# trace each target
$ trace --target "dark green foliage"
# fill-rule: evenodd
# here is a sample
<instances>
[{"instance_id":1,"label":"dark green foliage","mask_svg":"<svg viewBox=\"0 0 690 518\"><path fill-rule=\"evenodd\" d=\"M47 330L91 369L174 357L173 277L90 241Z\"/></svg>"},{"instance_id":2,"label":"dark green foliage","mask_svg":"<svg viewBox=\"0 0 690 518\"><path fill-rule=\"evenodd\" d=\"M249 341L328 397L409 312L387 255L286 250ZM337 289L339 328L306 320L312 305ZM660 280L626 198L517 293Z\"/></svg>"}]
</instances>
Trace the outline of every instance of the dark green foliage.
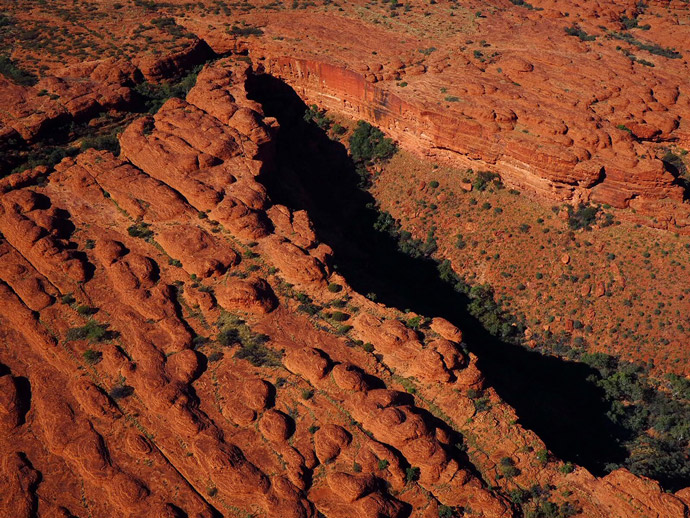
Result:
<instances>
[{"instance_id":1,"label":"dark green foliage","mask_svg":"<svg viewBox=\"0 0 690 518\"><path fill-rule=\"evenodd\" d=\"M656 389L649 381L644 368L637 365L619 361L615 357L601 353L584 353L579 359L597 370L599 375L595 381L602 390L605 398L610 404L609 418L617 425L628 431L629 441L625 444L630 453L624 464L633 473L653 478L665 485L671 485L675 481L689 480L690 476L690 466L685 455L690 435L690 406L687 399L690 394L690 382L675 375L667 376L668 392ZM646 432L651 429L654 434L653 438Z\"/></svg>"},{"instance_id":2,"label":"dark green foliage","mask_svg":"<svg viewBox=\"0 0 690 518\"><path fill-rule=\"evenodd\" d=\"M153 0L134 0L134 3L136 6L144 8L144 9L153 11L157 9L156 2Z\"/></svg>"},{"instance_id":3,"label":"dark green foliage","mask_svg":"<svg viewBox=\"0 0 690 518\"><path fill-rule=\"evenodd\" d=\"M526 9L539 11L543 10L542 8L538 8L529 3L524 0L510 0L512 4L522 7L526 8Z\"/></svg>"},{"instance_id":4,"label":"dark green foliage","mask_svg":"<svg viewBox=\"0 0 690 518\"><path fill-rule=\"evenodd\" d=\"M491 407L490 401L488 397L484 396L477 399L473 400L474 408L475 406L475 411L479 413L488 411Z\"/></svg>"},{"instance_id":5,"label":"dark green foliage","mask_svg":"<svg viewBox=\"0 0 690 518\"><path fill-rule=\"evenodd\" d=\"M639 21L637 17L629 18L625 16L620 17L620 21L624 26L626 30L632 29L634 28L638 28L642 30L648 30L652 27L649 24L639 25Z\"/></svg>"},{"instance_id":6,"label":"dark green foliage","mask_svg":"<svg viewBox=\"0 0 690 518\"><path fill-rule=\"evenodd\" d=\"M503 186L499 174L488 171L478 171L476 177L472 183L474 189L480 191L484 191L492 182L494 186L499 188Z\"/></svg>"},{"instance_id":7,"label":"dark green foliage","mask_svg":"<svg viewBox=\"0 0 690 518\"><path fill-rule=\"evenodd\" d=\"M341 336L346 334L354 327L351 325L339 325L336 329L336 334L340 335Z\"/></svg>"},{"instance_id":8,"label":"dark green foliage","mask_svg":"<svg viewBox=\"0 0 690 518\"><path fill-rule=\"evenodd\" d=\"M233 25L229 31L231 34L241 36L260 36L264 34L263 30L256 27L246 25L242 26Z\"/></svg>"},{"instance_id":9,"label":"dark green foliage","mask_svg":"<svg viewBox=\"0 0 690 518\"><path fill-rule=\"evenodd\" d=\"M575 209L571 206L568 207L568 217L569 215L568 224L571 229L576 230L583 228L587 230L591 230L591 226L595 221L599 208L594 206L589 206L581 204Z\"/></svg>"},{"instance_id":10,"label":"dark green foliage","mask_svg":"<svg viewBox=\"0 0 690 518\"><path fill-rule=\"evenodd\" d=\"M432 231L428 232L426 242L419 239L414 239L410 233L400 229L400 225L388 212L380 211L377 220L374 225L375 229L381 232L385 232L397 238L399 249L403 252L415 258L428 257L432 255L437 249L437 245L436 240Z\"/></svg>"},{"instance_id":11,"label":"dark green foliage","mask_svg":"<svg viewBox=\"0 0 690 518\"><path fill-rule=\"evenodd\" d=\"M329 283L327 290L332 293L337 293L341 291L343 287L338 284L334 283Z\"/></svg>"},{"instance_id":12,"label":"dark green foliage","mask_svg":"<svg viewBox=\"0 0 690 518\"><path fill-rule=\"evenodd\" d=\"M98 310L97 308L89 307L91 306L79 305L81 306L77 306L76 311L81 315L91 315L95 314Z\"/></svg>"},{"instance_id":13,"label":"dark green foliage","mask_svg":"<svg viewBox=\"0 0 690 518\"><path fill-rule=\"evenodd\" d=\"M577 25L572 25L574 26L564 28L565 34L572 36L576 36L582 41L594 41L597 37L593 35L589 35Z\"/></svg>"},{"instance_id":14,"label":"dark green foliage","mask_svg":"<svg viewBox=\"0 0 690 518\"><path fill-rule=\"evenodd\" d=\"M379 459L381 460L378 460L377 466L379 470L385 470L389 465L389 461L384 459Z\"/></svg>"},{"instance_id":15,"label":"dark green foliage","mask_svg":"<svg viewBox=\"0 0 690 518\"><path fill-rule=\"evenodd\" d=\"M21 164L13 169L12 173L19 172L39 166L44 165L50 168L61 162L64 158L74 156L79 153L79 148L70 148L62 146L53 146L49 145L44 147L38 147L34 149L30 153Z\"/></svg>"},{"instance_id":16,"label":"dark green foliage","mask_svg":"<svg viewBox=\"0 0 690 518\"><path fill-rule=\"evenodd\" d=\"M558 469L563 473L570 473L574 471L574 465L570 462L566 462Z\"/></svg>"},{"instance_id":17,"label":"dark green foliage","mask_svg":"<svg viewBox=\"0 0 690 518\"><path fill-rule=\"evenodd\" d=\"M102 352L91 349L87 349L82 355L84 359L88 364L93 365L97 364L102 359Z\"/></svg>"},{"instance_id":18,"label":"dark green foliage","mask_svg":"<svg viewBox=\"0 0 690 518\"><path fill-rule=\"evenodd\" d=\"M509 457L503 457L499 463L499 470L505 478L512 478L520 474L520 470L516 467L513 459Z\"/></svg>"},{"instance_id":19,"label":"dark green foliage","mask_svg":"<svg viewBox=\"0 0 690 518\"><path fill-rule=\"evenodd\" d=\"M180 98L184 99L191 88L195 85L197 77L203 65L198 65L189 71L177 81L164 82L158 84L146 82L140 83L133 89L139 96L146 110L151 114L156 113L161 106L170 98Z\"/></svg>"},{"instance_id":20,"label":"dark green foliage","mask_svg":"<svg viewBox=\"0 0 690 518\"><path fill-rule=\"evenodd\" d=\"M439 505L438 510L438 514L439 518L451 518L455 516L455 512L453 508L449 506L443 505Z\"/></svg>"},{"instance_id":21,"label":"dark green foliage","mask_svg":"<svg viewBox=\"0 0 690 518\"><path fill-rule=\"evenodd\" d=\"M321 309L323 309L319 306L312 303L303 303L298 306L298 311L305 313L311 316L318 314Z\"/></svg>"},{"instance_id":22,"label":"dark green foliage","mask_svg":"<svg viewBox=\"0 0 690 518\"><path fill-rule=\"evenodd\" d=\"M669 387L675 397L681 398L686 400L690 400L690 381L686 378L671 373L666 375L666 379L667 379L669 383Z\"/></svg>"},{"instance_id":23,"label":"dark green foliage","mask_svg":"<svg viewBox=\"0 0 690 518\"><path fill-rule=\"evenodd\" d=\"M158 28L163 31L177 38L185 37L186 38L194 38L195 36L187 31L182 27L176 23L175 19L171 17L163 17L159 18L155 18L150 21L150 23Z\"/></svg>"},{"instance_id":24,"label":"dark green foliage","mask_svg":"<svg viewBox=\"0 0 690 518\"><path fill-rule=\"evenodd\" d=\"M208 361L212 363L219 361L223 358L223 353L219 351L215 351L208 356Z\"/></svg>"},{"instance_id":25,"label":"dark green foliage","mask_svg":"<svg viewBox=\"0 0 690 518\"><path fill-rule=\"evenodd\" d=\"M148 239L153 236L153 231L149 230L150 224L141 222L135 224L128 227L128 234L133 237L144 239Z\"/></svg>"},{"instance_id":26,"label":"dark green foliage","mask_svg":"<svg viewBox=\"0 0 690 518\"><path fill-rule=\"evenodd\" d=\"M33 86L37 81L36 76L29 72L24 70L17 66L9 56L5 55L0 55L0 74L4 75L8 79L18 84L26 86ZM8 18L2 17L6 20Z\"/></svg>"},{"instance_id":27,"label":"dark green foliage","mask_svg":"<svg viewBox=\"0 0 690 518\"><path fill-rule=\"evenodd\" d=\"M327 131L331 126L333 122L332 119L327 116L325 110L320 110L317 105L313 104L304 112L303 119L307 122L313 122L316 126L325 131Z\"/></svg>"},{"instance_id":28,"label":"dark green foliage","mask_svg":"<svg viewBox=\"0 0 690 518\"><path fill-rule=\"evenodd\" d=\"M239 346L234 358L245 359L255 366L276 367L281 365L281 361L282 353L266 346L269 337L265 335L254 333L244 321L233 315L227 313L223 313L216 324L219 330L216 340L224 346Z\"/></svg>"},{"instance_id":29,"label":"dark green foliage","mask_svg":"<svg viewBox=\"0 0 690 518\"><path fill-rule=\"evenodd\" d=\"M420 473L420 468L416 467L408 467L405 471L406 477L406 481L409 482L417 481L419 479Z\"/></svg>"},{"instance_id":30,"label":"dark green foliage","mask_svg":"<svg viewBox=\"0 0 690 518\"><path fill-rule=\"evenodd\" d=\"M396 147L392 140L386 137L381 130L363 121L359 121L355 130L349 139L350 151L352 157L355 162L369 162L377 160L384 160L390 158L396 151Z\"/></svg>"},{"instance_id":31,"label":"dark green foliage","mask_svg":"<svg viewBox=\"0 0 690 518\"><path fill-rule=\"evenodd\" d=\"M415 316L406 321L405 324L408 327L412 329L419 329L422 324L423 320L424 319L420 316Z\"/></svg>"},{"instance_id":32,"label":"dark green foliage","mask_svg":"<svg viewBox=\"0 0 690 518\"><path fill-rule=\"evenodd\" d=\"M85 122L80 123L73 120L68 120L58 123L47 132L41 134L40 139L30 145L24 142L18 142L6 149L0 150L0 168L3 172L14 173L39 166L45 166L51 169L66 157L71 157L86 149L92 148L109 151L116 155L120 152L118 136L122 129L124 114L116 115L103 114L97 120L99 124L92 126Z\"/></svg>"},{"instance_id":33,"label":"dark green foliage","mask_svg":"<svg viewBox=\"0 0 690 518\"><path fill-rule=\"evenodd\" d=\"M120 154L120 148L119 141L115 132L110 134L91 136L82 139L81 144L81 150L83 151L90 148L101 150L109 151L116 156Z\"/></svg>"},{"instance_id":34,"label":"dark green foliage","mask_svg":"<svg viewBox=\"0 0 690 518\"><path fill-rule=\"evenodd\" d=\"M336 312L333 312L330 318L335 321L338 322L342 322L347 320L351 317L349 315L343 312L338 311L334 311Z\"/></svg>"},{"instance_id":35,"label":"dark green foliage","mask_svg":"<svg viewBox=\"0 0 690 518\"><path fill-rule=\"evenodd\" d=\"M568 518L575 515L578 511L573 505L568 502L563 502L560 506L548 500L550 496L550 489L541 487L537 484L528 489L520 488L513 489L509 492L510 500L515 504L520 506L523 511L524 518Z\"/></svg>"},{"instance_id":36,"label":"dark green foliage","mask_svg":"<svg viewBox=\"0 0 690 518\"><path fill-rule=\"evenodd\" d=\"M610 36L616 39L624 41L636 47L641 50L643 50L652 54L672 59L678 59L682 58L682 54L674 49L666 48L654 43L650 44L642 42L634 38L635 37L628 33L610 32Z\"/></svg>"},{"instance_id":37,"label":"dark green foliage","mask_svg":"<svg viewBox=\"0 0 690 518\"><path fill-rule=\"evenodd\" d=\"M98 342L104 340L108 334L106 325L100 324L93 320L90 320L86 325L79 327L69 329L66 334L65 341L87 340L90 342Z\"/></svg>"}]
</instances>

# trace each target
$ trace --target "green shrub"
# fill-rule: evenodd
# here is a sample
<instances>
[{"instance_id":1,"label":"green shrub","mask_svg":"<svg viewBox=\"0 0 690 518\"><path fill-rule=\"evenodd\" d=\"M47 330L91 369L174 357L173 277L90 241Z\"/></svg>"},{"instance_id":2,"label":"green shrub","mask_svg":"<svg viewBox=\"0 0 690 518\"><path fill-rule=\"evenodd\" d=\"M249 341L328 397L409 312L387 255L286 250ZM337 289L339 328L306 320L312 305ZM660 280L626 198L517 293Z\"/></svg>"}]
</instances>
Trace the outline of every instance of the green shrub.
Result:
<instances>
[{"instance_id":1,"label":"green shrub","mask_svg":"<svg viewBox=\"0 0 690 518\"><path fill-rule=\"evenodd\" d=\"M264 34L263 30L259 28L251 26L246 25L242 26L233 25L229 31L231 34L241 36L260 36Z\"/></svg>"},{"instance_id":2,"label":"green shrub","mask_svg":"<svg viewBox=\"0 0 690 518\"><path fill-rule=\"evenodd\" d=\"M349 139L350 151L352 157L355 162L368 162L378 160L384 160L390 158L396 151L396 147L392 140L386 137L381 130L363 121L359 121L355 130Z\"/></svg>"},{"instance_id":3,"label":"green shrub","mask_svg":"<svg viewBox=\"0 0 690 518\"><path fill-rule=\"evenodd\" d=\"M69 329L65 335L65 339L67 342L79 340L87 340L90 342L98 342L104 340L107 336L107 326L100 324L93 320L90 320L86 325L79 327Z\"/></svg>"},{"instance_id":4,"label":"green shrub","mask_svg":"<svg viewBox=\"0 0 690 518\"><path fill-rule=\"evenodd\" d=\"M99 309L88 306L83 305L79 305L76 309L77 313L78 313L85 316L87 315L91 315L95 314L98 310Z\"/></svg>"},{"instance_id":5,"label":"green shrub","mask_svg":"<svg viewBox=\"0 0 690 518\"><path fill-rule=\"evenodd\" d=\"M490 399L485 396L474 400L473 401L476 412L480 413L488 411L491 408Z\"/></svg>"},{"instance_id":6,"label":"green shrub","mask_svg":"<svg viewBox=\"0 0 690 518\"><path fill-rule=\"evenodd\" d=\"M672 59L678 59L682 58L682 54L674 49L666 48L654 43L650 44L642 42L634 38L634 36L628 33L610 32L610 36L616 39L624 41L636 47L641 50L643 50L652 54Z\"/></svg>"},{"instance_id":7,"label":"green shrub","mask_svg":"<svg viewBox=\"0 0 690 518\"><path fill-rule=\"evenodd\" d=\"M139 96L148 112L152 114L157 112L160 107L170 98L185 98L190 89L195 85L198 74L204 65L198 65L190 70L178 80L159 83L155 83L143 82L135 86L133 90Z\"/></svg>"},{"instance_id":8,"label":"green shrub","mask_svg":"<svg viewBox=\"0 0 690 518\"><path fill-rule=\"evenodd\" d=\"M475 179L472 184L474 189L479 191L483 191L492 183L497 187L502 186L500 175L496 173L488 171L478 171Z\"/></svg>"},{"instance_id":9,"label":"green shrub","mask_svg":"<svg viewBox=\"0 0 690 518\"><path fill-rule=\"evenodd\" d=\"M576 36L582 41L594 41L597 36L589 35L577 25L572 25L574 26L564 28L565 33L571 36Z\"/></svg>"},{"instance_id":10,"label":"green shrub","mask_svg":"<svg viewBox=\"0 0 690 518\"><path fill-rule=\"evenodd\" d=\"M120 144L116 134L111 132L111 134L91 136L83 138L81 142L81 150L83 151L92 148L98 150L110 151L113 155L117 156L120 152Z\"/></svg>"},{"instance_id":11,"label":"green shrub","mask_svg":"<svg viewBox=\"0 0 690 518\"><path fill-rule=\"evenodd\" d=\"M140 222L130 226L127 230L130 236L139 238L147 240L153 236L153 231L149 230L150 224L142 222Z\"/></svg>"},{"instance_id":12,"label":"green shrub","mask_svg":"<svg viewBox=\"0 0 690 518\"><path fill-rule=\"evenodd\" d=\"M4 75L6 78L18 84L25 86L33 86L38 81L35 75L18 67L14 61L8 56L0 53L0 74Z\"/></svg>"},{"instance_id":13,"label":"green shrub","mask_svg":"<svg viewBox=\"0 0 690 518\"><path fill-rule=\"evenodd\" d=\"M575 468L573 464L570 462L566 462L561 466L559 467L559 471L566 474L573 472Z\"/></svg>"},{"instance_id":14,"label":"green shrub","mask_svg":"<svg viewBox=\"0 0 690 518\"><path fill-rule=\"evenodd\" d=\"M102 358L102 352L91 349L87 349L82 355L84 359L88 364L93 365L97 364Z\"/></svg>"},{"instance_id":15,"label":"green shrub","mask_svg":"<svg viewBox=\"0 0 690 518\"><path fill-rule=\"evenodd\" d=\"M313 104L307 110L303 115L303 119L307 122L311 122L321 129L327 131L331 126L333 122L326 114L326 110L320 110L317 105Z\"/></svg>"},{"instance_id":16,"label":"green shrub","mask_svg":"<svg viewBox=\"0 0 690 518\"><path fill-rule=\"evenodd\" d=\"M499 469L502 475L506 478L512 478L520 474L520 470L516 467L513 459L509 457L503 457L499 463Z\"/></svg>"},{"instance_id":17,"label":"green shrub","mask_svg":"<svg viewBox=\"0 0 690 518\"><path fill-rule=\"evenodd\" d=\"M62 296L60 300L62 304L70 305L74 303L76 300L71 293Z\"/></svg>"},{"instance_id":18,"label":"green shrub","mask_svg":"<svg viewBox=\"0 0 690 518\"><path fill-rule=\"evenodd\" d=\"M224 346L231 346L235 345L239 346L234 358L247 360L254 366L276 367L281 365L282 352L271 349L265 345L268 341L269 337L265 335L254 333L251 329L244 321L233 315L223 312L216 324L219 330L217 337L217 341Z\"/></svg>"},{"instance_id":19,"label":"green shrub","mask_svg":"<svg viewBox=\"0 0 690 518\"><path fill-rule=\"evenodd\" d=\"M405 469L406 480L408 483L413 482L418 480L420 475L420 468L416 467L409 467Z\"/></svg>"},{"instance_id":20,"label":"green shrub","mask_svg":"<svg viewBox=\"0 0 690 518\"><path fill-rule=\"evenodd\" d=\"M338 311L334 311L336 312L333 312L330 318L335 321L338 322L342 322L348 320L351 316L346 313Z\"/></svg>"},{"instance_id":21,"label":"green shrub","mask_svg":"<svg viewBox=\"0 0 690 518\"><path fill-rule=\"evenodd\" d=\"M524 0L510 0L512 4L531 10L539 11L543 9L541 8L537 8L532 5Z\"/></svg>"},{"instance_id":22,"label":"green shrub","mask_svg":"<svg viewBox=\"0 0 690 518\"><path fill-rule=\"evenodd\" d=\"M568 222L570 229L577 230L583 228L586 230L591 230L591 226L595 221L599 208L594 206L589 206L581 204L575 209L571 206L568 207Z\"/></svg>"}]
</instances>

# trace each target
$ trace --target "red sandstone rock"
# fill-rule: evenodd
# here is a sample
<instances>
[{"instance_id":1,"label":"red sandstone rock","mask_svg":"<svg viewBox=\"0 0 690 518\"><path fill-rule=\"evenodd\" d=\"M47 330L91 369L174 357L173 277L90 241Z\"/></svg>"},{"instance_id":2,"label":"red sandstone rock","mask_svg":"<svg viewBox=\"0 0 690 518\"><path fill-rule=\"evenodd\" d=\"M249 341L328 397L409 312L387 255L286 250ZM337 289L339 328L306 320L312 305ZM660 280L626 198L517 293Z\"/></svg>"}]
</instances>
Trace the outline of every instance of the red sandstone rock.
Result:
<instances>
[{"instance_id":1,"label":"red sandstone rock","mask_svg":"<svg viewBox=\"0 0 690 518\"><path fill-rule=\"evenodd\" d=\"M215 292L219 303L224 308L232 311L236 310L263 313L267 313L273 310L277 306L278 302L269 284L264 279L244 280L230 278L226 283L218 285Z\"/></svg>"}]
</instances>

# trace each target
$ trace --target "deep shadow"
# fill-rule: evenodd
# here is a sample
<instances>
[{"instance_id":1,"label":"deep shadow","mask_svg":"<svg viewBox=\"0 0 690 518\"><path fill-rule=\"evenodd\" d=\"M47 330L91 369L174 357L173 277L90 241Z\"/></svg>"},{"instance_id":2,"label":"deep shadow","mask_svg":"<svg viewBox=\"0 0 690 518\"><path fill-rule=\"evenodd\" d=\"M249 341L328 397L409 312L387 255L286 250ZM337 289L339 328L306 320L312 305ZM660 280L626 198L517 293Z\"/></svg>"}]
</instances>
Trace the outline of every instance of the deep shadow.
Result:
<instances>
[{"instance_id":1,"label":"deep shadow","mask_svg":"<svg viewBox=\"0 0 690 518\"><path fill-rule=\"evenodd\" d=\"M19 415L19 424L20 426L26 423L26 416L31 407L32 396L31 385L29 379L23 376L19 376L14 379L17 390L18 401L17 404Z\"/></svg>"},{"instance_id":2,"label":"deep shadow","mask_svg":"<svg viewBox=\"0 0 690 518\"><path fill-rule=\"evenodd\" d=\"M329 139L325 132L302 119L307 106L287 84L267 74L255 74L245 82L250 98L260 103L266 115L276 117L281 126L276 138L276 157L260 177L273 201L295 209L308 210L320 240L333 247L335 267L359 293L375 293L379 302L402 309L410 309L422 315L443 317L461 327L467 347L479 357L479 366L489 383L504 400L516 409L521 424L537 433L557 457L580 464L596 474L603 474L606 463L621 463L627 454L619 442L627 437L606 416L607 406L600 390L587 379L595 370L583 364L547 356L504 342L489 334L467 310L468 298L440 279L435 262L427 259L414 259L400 252L394 239L373 229L377 214L374 197L358 187L359 178L344 145Z\"/></svg>"}]
</instances>

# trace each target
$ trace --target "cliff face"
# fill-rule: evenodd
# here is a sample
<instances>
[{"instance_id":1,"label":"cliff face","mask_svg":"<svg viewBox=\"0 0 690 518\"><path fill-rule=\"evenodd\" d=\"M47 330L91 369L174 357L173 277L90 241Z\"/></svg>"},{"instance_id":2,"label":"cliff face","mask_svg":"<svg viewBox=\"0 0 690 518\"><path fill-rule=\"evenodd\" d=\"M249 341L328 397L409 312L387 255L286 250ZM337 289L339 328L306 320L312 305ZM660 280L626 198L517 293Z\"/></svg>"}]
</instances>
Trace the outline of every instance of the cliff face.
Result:
<instances>
[{"instance_id":1,"label":"cliff face","mask_svg":"<svg viewBox=\"0 0 690 518\"><path fill-rule=\"evenodd\" d=\"M404 99L391 91L390 85L379 86L374 78L347 68L317 60L280 56L274 57L258 51L259 71L269 73L286 81L307 101L349 117L363 119L381 128L406 148L422 155L448 159L455 163L477 168L485 168L499 172L508 185L548 199L605 203L617 207L633 207L654 211L659 200L670 200L673 223L685 228L688 224L690 212L682 205L684 190L659 159L638 159L632 152L632 137L607 135L609 143L600 154L597 148L578 147L566 134L568 127L559 131L564 137L561 145L523 137L515 128L524 121L507 107L503 112L480 107L470 116L451 109L441 110L412 99ZM614 146L613 138L622 141Z\"/></svg>"}]
</instances>

